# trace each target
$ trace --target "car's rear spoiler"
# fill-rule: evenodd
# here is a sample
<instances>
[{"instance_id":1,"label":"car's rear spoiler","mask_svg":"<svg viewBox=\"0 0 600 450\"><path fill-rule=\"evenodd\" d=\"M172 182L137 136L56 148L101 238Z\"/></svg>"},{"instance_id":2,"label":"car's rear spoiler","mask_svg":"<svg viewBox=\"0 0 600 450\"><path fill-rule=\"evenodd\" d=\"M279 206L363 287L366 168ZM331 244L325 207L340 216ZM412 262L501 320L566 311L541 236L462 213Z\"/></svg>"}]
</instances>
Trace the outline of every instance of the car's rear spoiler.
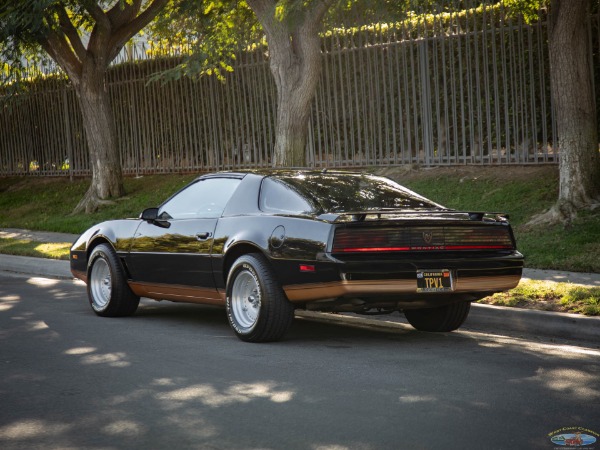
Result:
<instances>
[{"instance_id":1,"label":"car's rear spoiler","mask_svg":"<svg viewBox=\"0 0 600 450\"><path fill-rule=\"evenodd\" d=\"M355 211L339 213L325 213L317 216L317 219L333 223L348 222L358 222L374 220L415 219L429 218L434 215L441 219L456 219L458 218L465 219L467 215L470 221L484 221L507 222L509 218L509 214L498 212L461 211L450 209L436 209L434 210L385 210Z\"/></svg>"}]
</instances>

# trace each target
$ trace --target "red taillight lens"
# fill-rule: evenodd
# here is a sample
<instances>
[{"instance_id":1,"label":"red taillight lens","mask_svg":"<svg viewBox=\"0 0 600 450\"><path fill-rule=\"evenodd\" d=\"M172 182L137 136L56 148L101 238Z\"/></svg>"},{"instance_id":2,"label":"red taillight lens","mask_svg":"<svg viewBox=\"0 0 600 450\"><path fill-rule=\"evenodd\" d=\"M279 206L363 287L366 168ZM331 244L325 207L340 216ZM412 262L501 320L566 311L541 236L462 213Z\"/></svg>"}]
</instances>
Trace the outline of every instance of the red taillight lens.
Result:
<instances>
[{"instance_id":1,"label":"red taillight lens","mask_svg":"<svg viewBox=\"0 0 600 450\"><path fill-rule=\"evenodd\" d=\"M352 247L348 248L344 248L340 251L347 252L390 252L407 251L411 249L408 247L357 247L355 248Z\"/></svg>"},{"instance_id":2,"label":"red taillight lens","mask_svg":"<svg viewBox=\"0 0 600 450\"><path fill-rule=\"evenodd\" d=\"M451 246L445 246L445 250L472 250L477 249L475 250L490 249L512 249L512 245L453 245Z\"/></svg>"}]
</instances>

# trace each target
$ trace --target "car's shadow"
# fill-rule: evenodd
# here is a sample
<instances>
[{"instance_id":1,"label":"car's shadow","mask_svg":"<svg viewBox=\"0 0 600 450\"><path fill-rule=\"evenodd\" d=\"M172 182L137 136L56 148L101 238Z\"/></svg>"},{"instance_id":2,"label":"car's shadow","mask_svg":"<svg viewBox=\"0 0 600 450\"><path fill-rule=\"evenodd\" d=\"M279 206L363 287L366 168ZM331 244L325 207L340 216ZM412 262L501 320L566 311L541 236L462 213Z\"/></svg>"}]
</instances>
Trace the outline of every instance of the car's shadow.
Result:
<instances>
[{"instance_id":1,"label":"car's shadow","mask_svg":"<svg viewBox=\"0 0 600 450\"><path fill-rule=\"evenodd\" d=\"M341 344L339 340L359 342L378 341L416 341L430 342L441 338L446 340L450 333L427 333L419 332L407 326L400 326L396 328L386 328L374 327L362 320L360 316L352 317L352 320L341 322L335 321L331 322L322 318L309 318L302 316L296 316L293 325L283 339L281 343L304 342L338 342L331 345L337 348L351 348L350 342ZM224 308L213 306L166 302L156 302L152 300L143 299L135 315L136 319L151 322L153 327L177 327L180 332L200 333L204 335L235 336L228 323Z\"/></svg>"}]
</instances>

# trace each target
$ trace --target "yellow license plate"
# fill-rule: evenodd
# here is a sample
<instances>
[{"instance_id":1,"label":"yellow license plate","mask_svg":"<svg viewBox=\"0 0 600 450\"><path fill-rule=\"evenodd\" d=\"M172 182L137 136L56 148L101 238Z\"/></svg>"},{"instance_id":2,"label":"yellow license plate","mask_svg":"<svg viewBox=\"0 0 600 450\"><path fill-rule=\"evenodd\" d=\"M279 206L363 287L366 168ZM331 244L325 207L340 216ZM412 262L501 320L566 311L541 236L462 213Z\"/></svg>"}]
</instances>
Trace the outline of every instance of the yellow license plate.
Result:
<instances>
[{"instance_id":1,"label":"yellow license plate","mask_svg":"<svg viewBox=\"0 0 600 450\"><path fill-rule=\"evenodd\" d=\"M417 270L417 292L446 292L454 290L452 272L446 269L434 270Z\"/></svg>"}]
</instances>

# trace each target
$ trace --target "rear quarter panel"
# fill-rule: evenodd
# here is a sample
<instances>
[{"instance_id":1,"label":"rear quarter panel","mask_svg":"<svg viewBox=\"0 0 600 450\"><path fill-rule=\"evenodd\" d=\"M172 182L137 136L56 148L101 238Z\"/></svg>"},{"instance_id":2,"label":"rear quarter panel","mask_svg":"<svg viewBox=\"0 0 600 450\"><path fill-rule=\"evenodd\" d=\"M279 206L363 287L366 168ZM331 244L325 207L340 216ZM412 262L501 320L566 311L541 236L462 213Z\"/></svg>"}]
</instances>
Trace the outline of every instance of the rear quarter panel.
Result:
<instances>
[{"instance_id":1,"label":"rear quarter panel","mask_svg":"<svg viewBox=\"0 0 600 450\"><path fill-rule=\"evenodd\" d=\"M213 248L213 265L218 289L224 287L227 275L227 269L239 255L238 249L244 248L246 253L252 246L268 258L281 285L321 281L330 265L323 256L327 249L332 228L331 224L309 218L269 215L255 215L257 216L231 217L221 218L217 226ZM314 272L300 272L299 265L310 265L316 267Z\"/></svg>"}]
</instances>

